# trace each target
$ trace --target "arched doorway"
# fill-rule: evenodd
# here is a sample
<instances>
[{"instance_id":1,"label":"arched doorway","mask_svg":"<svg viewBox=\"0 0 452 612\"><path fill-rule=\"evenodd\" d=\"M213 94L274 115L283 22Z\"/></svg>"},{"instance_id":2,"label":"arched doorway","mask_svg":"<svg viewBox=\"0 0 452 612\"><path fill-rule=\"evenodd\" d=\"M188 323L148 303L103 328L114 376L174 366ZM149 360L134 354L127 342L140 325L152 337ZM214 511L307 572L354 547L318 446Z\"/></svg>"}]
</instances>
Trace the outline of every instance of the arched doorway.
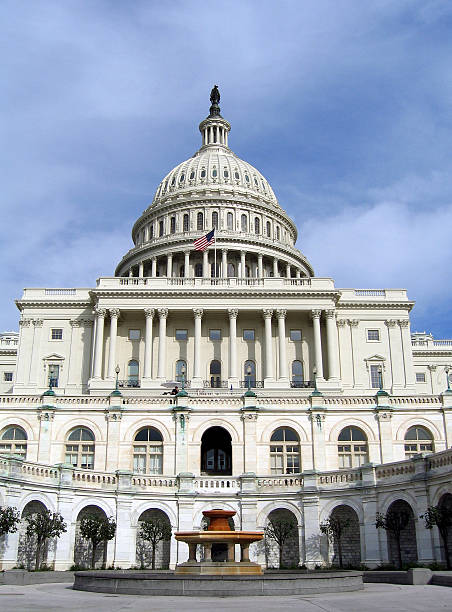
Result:
<instances>
[{"instance_id":1,"label":"arched doorway","mask_svg":"<svg viewBox=\"0 0 452 612\"><path fill-rule=\"evenodd\" d=\"M334 508L330 516L332 519L336 519L343 529L340 544L341 548L342 562L344 568L358 566L361 562L360 529L358 516L355 510L347 505L341 505ZM332 553L331 561L333 565L339 565L339 542L335 540L331 544Z\"/></svg>"},{"instance_id":2,"label":"arched doorway","mask_svg":"<svg viewBox=\"0 0 452 612\"><path fill-rule=\"evenodd\" d=\"M279 508L270 512L267 519L267 524L272 521L278 529L279 523L281 526L281 531L285 530L284 525L293 524L294 528L290 534L284 541L282 547L282 557L280 560L280 550L278 542L266 535L264 542L265 547L266 563L268 568L294 568L298 566L300 560L299 555L298 522L294 513L287 509Z\"/></svg>"},{"instance_id":3,"label":"arched doorway","mask_svg":"<svg viewBox=\"0 0 452 612\"><path fill-rule=\"evenodd\" d=\"M21 515L21 521L19 527L19 538L17 560L17 565L22 566L29 570L35 569L35 564L37 548L37 540L35 535L27 536L27 524L26 517L37 514L44 513L47 509L44 503L34 500L27 503L24 508ZM40 555L40 565L45 565L47 562L48 552L50 543L46 540Z\"/></svg>"},{"instance_id":4,"label":"arched doorway","mask_svg":"<svg viewBox=\"0 0 452 612\"><path fill-rule=\"evenodd\" d=\"M400 531L400 546L401 560L402 564L415 562L418 560L417 553L417 547L415 523L413 510L409 504L404 500L400 500L393 501L386 512L403 513L407 515L408 521L405 528ZM397 539L393 532L388 530L387 535L389 562L395 566L399 566L398 555L398 544Z\"/></svg>"},{"instance_id":5,"label":"arched doorway","mask_svg":"<svg viewBox=\"0 0 452 612\"><path fill-rule=\"evenodd\" d=\"M144 540L140 537L141 525L144 521L149 521L153 523L157 532L159 530L158 525L160 523L171 528L171 523L166 513L160 509L150 508L142 513L138 519L136 543L136 565L142 569L152 567L152 546L150 542ZM156 543L155 552L155 569L168 569L170 561L170 549L171 541L162 539Z\"/></svg>"},{"instance_id":6,"label":"arched doorway","mask_svg":"<svg viewBox=\"0 0 452 612\"><path fill-rule=\"evenodd\" d=\"M205 431L202 437L201 448L201 472L208 475L232 475L232 455L231 436L223 427L215 426Z\"/></svg>"},{"instance_id":7,"label":"arched doorway","mask_svg":"<svg viewBox=\"0 0 452 612\"><path fill-rule=\"evenodd\" d=\"M80 525L82 518L91 515L107 518L105 512L97 506L93 505L88 505L83 508L77 516L75 533L74 556L74 564L84 568L91 568L91 556L92 546L91 542L83 538L80 533ZM95 559L95 568L98 569L103 567L106 563L107 549L107 541L97 547Z\"/></svg>"}]
</instances>

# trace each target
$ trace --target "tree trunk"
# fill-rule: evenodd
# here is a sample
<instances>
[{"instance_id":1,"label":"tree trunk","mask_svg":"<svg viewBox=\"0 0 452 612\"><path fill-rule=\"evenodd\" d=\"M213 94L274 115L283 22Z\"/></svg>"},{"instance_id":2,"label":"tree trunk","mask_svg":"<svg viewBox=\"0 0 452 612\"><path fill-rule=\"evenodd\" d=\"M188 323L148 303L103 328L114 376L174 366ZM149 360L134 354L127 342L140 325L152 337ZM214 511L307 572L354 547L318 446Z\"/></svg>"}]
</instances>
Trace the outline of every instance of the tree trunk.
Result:
<instances>
[{"instance_id":1,"label":"tree trunk","mask_svg":"<svg viewBox=\"0 0 452 612\"><path fill-rule=\"evenodd\" d=\"M402 557L401 550L400 533L397 537L396 535L397 550L398 560L398 568L401 569L402 569Z\"/></svg>"},{"instance_id":2,"label":"tree trunk","mask_svg":"<svg viewBox=\"0 0 452 612\"><path fill-rule=\"evenodd\" d=\"M282 569L283 565L283 544L279 544L279 569Z\"/></svg>"},{"instance_id":3,"label":"tree trunk","mask_svg":"<svg viewBox=\"0 0 452 612\"><path fill-rule=\"evenodd\" d=\"M107 541L105 541L103 542L102 561L102 569L106 569L107 553Z\"/></svg>"},{"instance_id":4,"label":"tree trunk","mask_svg":"<svg viewBox=\"0 0 452 612\"><path fill-rule=\"evenodd\" d=\"M97 544L92 543L92 547L91 562L91 569L95 569L95 557L97 549Z\"/></svg>"},{"instance_id":5,"label":"tree trunk","mask_svg":"<svg viewBox=\"0 0 452 612\"><path fill-rule=\"evenodd\" d=\"M343 564L342 547L341 537L338 537L337 542L338 552L339 562L339 566L342 570L343 567Z\"/></svg>"},{"instance_id":6,"label":"tree trunk","mask_svg":"<svg viewBox=\"0 0 452 612\"><path fill-rule=\"evenodd\" d=\"M152 570L155 570L155 565L156 547L156 543L153 543L152 546L152 562L151 566Z\"/></svg>"},{"instance_id":7,"label":"tree trunk","mask_svg":"<svg viewBox=\"0 0 452 612\"><path fill-rule=\"evenodd\" d=\"M35 566L35 570L38 570L40 566L40 561L41 553L42 543L38 537L37 541L36 554Z\"/></svg>"}]
</instances>

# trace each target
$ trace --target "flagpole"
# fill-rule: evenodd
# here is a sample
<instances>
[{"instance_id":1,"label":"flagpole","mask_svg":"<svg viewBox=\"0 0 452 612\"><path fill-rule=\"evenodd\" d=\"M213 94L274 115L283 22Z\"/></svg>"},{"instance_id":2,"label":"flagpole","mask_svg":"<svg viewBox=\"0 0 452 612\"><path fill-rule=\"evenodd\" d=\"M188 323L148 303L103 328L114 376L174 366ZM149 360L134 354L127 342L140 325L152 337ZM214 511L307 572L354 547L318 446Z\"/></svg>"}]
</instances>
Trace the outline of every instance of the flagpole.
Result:
<instances>
[{"instance_id":1,"label":"flagpole","mask_svg":"<svg viewBox=\"0 0 452 612\"><path fill-rule=\"evenodd\" d=\"M214 234L214 278L218 277L217 276L216 272L217 270L216 249L216 240L215 233ZM215 232L215 228L214 227L214 232Z\"/></svg>"}]
</instances>

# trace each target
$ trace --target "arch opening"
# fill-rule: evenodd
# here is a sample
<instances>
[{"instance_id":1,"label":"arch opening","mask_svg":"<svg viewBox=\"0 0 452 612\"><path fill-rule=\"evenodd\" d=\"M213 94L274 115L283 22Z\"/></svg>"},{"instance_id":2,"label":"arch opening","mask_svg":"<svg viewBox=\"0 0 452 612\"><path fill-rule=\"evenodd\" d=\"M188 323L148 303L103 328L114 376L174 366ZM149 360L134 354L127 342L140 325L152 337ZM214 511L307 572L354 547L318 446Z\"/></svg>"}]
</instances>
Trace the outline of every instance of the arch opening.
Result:
<instances>
[{"instance_id":1,"label":"arch opening","mask_svg":"<svg viewBox=\"0 0 452 612\"><path fill-rule=\"evenodd\" d=\"M206 475L232 475L232 452L231 437L228 431L222 427L218 426L214 426L206 430L202 436L201 445L201 472Z\"/></svg>"}]
</instances>

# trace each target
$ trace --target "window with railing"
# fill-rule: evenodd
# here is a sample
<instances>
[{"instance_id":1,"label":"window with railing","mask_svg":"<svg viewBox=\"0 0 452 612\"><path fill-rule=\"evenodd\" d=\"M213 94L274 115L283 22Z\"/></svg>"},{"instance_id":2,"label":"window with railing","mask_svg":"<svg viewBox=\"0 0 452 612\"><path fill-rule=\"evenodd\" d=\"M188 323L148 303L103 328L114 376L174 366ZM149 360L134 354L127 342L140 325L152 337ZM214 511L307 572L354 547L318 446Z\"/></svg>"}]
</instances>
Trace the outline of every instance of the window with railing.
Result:
<instances>
[{"instance_id":1,"label":"window with railing","mask_svg":"<svg viewBox=\"0 0 452 612\"><path fill-rule=\"evenodd\" d=\"M210 379L210 386L213 388L217 388L221 387L221 362L218 360L211 360L209 369ZM219 331L218 329L214 331Z\"/></svg>"}]
</instances>

